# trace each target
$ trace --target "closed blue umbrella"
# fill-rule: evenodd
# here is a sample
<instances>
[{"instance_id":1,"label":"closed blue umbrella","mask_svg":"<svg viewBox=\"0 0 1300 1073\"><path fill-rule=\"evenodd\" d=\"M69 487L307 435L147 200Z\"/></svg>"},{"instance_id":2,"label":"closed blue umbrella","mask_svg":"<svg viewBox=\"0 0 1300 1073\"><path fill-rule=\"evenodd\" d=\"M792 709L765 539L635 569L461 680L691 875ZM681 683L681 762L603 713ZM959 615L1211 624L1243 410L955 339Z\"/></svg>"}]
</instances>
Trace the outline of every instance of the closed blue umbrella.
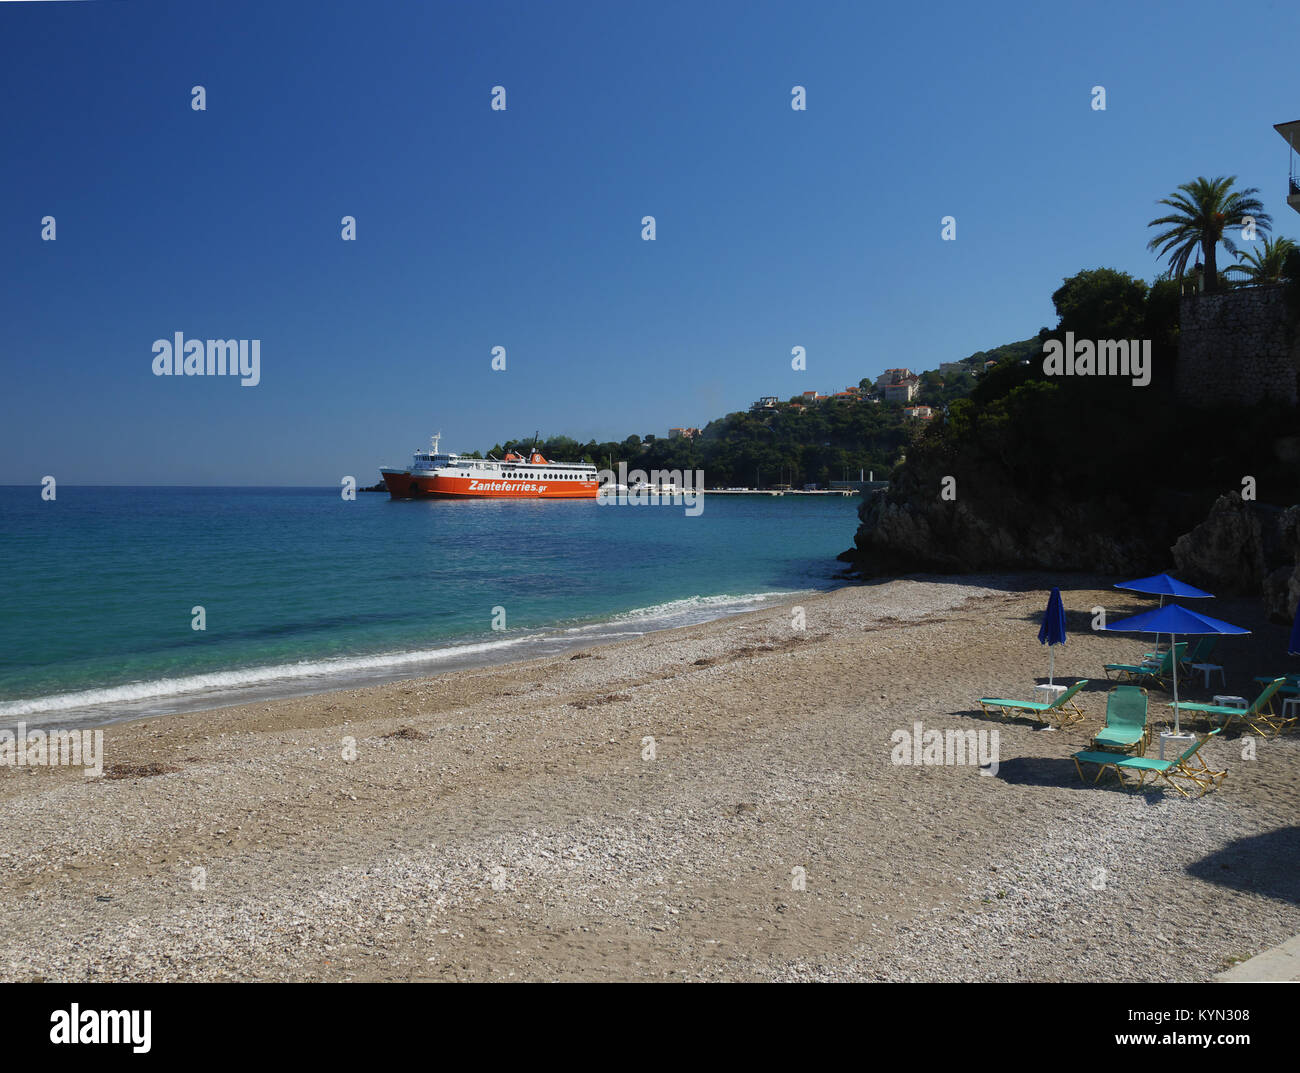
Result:
<instances>
[{"instance_id":1,"label":"closed blue umbrella","mask_svg":"<svg viewBox=\"0 0 1300 1073\"><path fill-rule=\"evenodd\" d=\"M1223 634L1241 635L1250 634L1250 630L1191 611L1177 604L1171 604L1155 610L1120 620L1102 627L1112 632L1170 633L1172 645L1176 645L1176 635L1190 635ZM1173 692L1176 733L1180 732L1177 685L1177 659L1173 659Z\"/></svg>"},{"instance_id":2,"label":"closed blue umbrella","mask_svg":"<svg viewBox=\"0 0 1300 1073\"><path fill-rule=\"evenodd\" d=\"M1059 589L1055 587L1051 590L1048 603L1044 613L1038 636L1040 643L1048 645L1050 654L1049 667L1049 686L1054 682L1054 646L1065 643L1066 637L1065 611Z\"/></svg>"}]
</instances>

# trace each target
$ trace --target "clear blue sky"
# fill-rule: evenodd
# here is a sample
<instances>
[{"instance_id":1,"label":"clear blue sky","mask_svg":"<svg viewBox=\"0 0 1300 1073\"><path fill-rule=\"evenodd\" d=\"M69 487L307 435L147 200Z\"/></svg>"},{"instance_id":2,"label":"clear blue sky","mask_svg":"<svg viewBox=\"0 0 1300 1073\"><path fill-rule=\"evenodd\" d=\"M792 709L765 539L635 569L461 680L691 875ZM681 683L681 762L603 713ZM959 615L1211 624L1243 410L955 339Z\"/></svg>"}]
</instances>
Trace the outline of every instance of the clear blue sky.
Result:
<instances>
[{"instance_id":1,"label":"clear blue sky","mask_svg":"<svg viewBox=\"0 0 1300 1073\"><path fill-rule=\"evenodd\" d=\"M1271 124L1300 118L1300 17L1292 4L1089 4L633 3L0 3L0 266L0 483L33 483L50 473L67 483L336 484L343 473L370 481L441 428L444 448L466 451L532 430L604 440L704 423L764 395L838 389L892 366L931 368L1055 323L1049 295L1067 274L1104 264L1150 279L1160 267L1145 247L1156 200L1197 175L1233 174L1261 191L1281 234L1300 235L1300 218L1284 205L1288 151ZM151 344L179 330L189 337L261 339L261 385L246 389L230 378L154 377ZM940 241L940 217L957 217L958 241ZM342 216L357 217L358 241L340 240ZM807 112L790 110L793 85L807 87ZM808 372L790 370L794 345L807 348ZM657 242L640 240L645 214L657 217ZM40 241L43 216L57 218L57 241ZM494 345L507 347L507 371L490 370ZM507 88L507 111L489 109L495 84ZM207 88L207 111L190 109L194 84ZM1106 87L1107 111L1092 111L1090 89Z\"/></svg>"}]
</instances>

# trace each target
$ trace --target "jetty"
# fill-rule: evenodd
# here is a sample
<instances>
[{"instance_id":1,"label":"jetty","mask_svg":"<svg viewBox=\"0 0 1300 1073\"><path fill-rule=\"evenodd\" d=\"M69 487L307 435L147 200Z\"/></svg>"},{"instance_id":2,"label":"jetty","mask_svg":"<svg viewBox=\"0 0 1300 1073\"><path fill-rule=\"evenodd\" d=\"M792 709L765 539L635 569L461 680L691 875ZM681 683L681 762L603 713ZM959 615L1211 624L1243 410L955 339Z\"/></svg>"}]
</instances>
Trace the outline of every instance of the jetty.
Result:
<instances>
[{"instance_id":1,"label":"jetty","mask_svg":"<svg viewBox=\"0 0 1300 1073\"><path fill-rule=\"evenodd\" d=\"M846 497L859 494L856 489L802 490L780 489L728 488L726 489L702 489L700 494L715 495L766 496L776 497L787 496L835 496Z\"/></svg>"}]
</instances>

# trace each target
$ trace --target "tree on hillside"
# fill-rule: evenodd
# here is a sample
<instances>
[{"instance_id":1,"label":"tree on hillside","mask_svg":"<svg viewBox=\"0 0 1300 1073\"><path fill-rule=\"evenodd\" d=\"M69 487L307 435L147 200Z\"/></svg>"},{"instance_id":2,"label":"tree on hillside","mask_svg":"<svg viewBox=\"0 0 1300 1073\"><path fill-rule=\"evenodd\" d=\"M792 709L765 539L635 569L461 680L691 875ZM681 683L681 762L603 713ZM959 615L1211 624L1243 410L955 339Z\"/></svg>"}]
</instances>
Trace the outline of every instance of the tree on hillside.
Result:
<instances>
[{"instance_id":1,"label":"tree on hillside","mask_svg":"<svg viewBox=\"0 0 1300 1073\"><path fill-rule=\"evenodd\" d=\"M1262 247L1248 251L1239 251L1237 255L1240 263L1226 268L1226 273L1242 273L1242 278L1236 282L1240 285L1252 285L1276 283L1283 279L1286 261L1291 252L1297 248L1294 241L1284 237L1273 239L1265 236Z\"/></svg>"},{"instance_id":2,"label":"tree on hillside","mask_svg":"<svg viewBox=\"0 0 1300 1073\"><path fill-rule=\"evenodd\" d=\"M1173 195L1158 202L1176 211L1152 221L1147 226L1167 228L1148 243L1148 248L1169 259L1171 271L1175 277L1182 278L1186 273L1188 262L1199 249L1203 261L1207 292L1213 293L1222 289L1222 279L1217 268L1217 247L1221 242L1230 254L1238 252L1227 229L1241 227L1246 216L1252 217L1259 232L1267 232L1271 227L1272 220L1257 197L1258 189L1233 190L1236 176L1211 178L1199 177L1191 182L1180 185Z\"/></svg>"},{"instance_id":3,"label":"tree on hillside","mask_svg":"<svg viewBox=\"0 0 1300 1073\"><path fill-rule=\"evenodd\" d=\"M1145 282L1115 269L1099 268L1082 271L1064 281L1062 286L1053 293L1052 300L1059 317L1058 332L1072 331L1080 337L1113 339L1128 338L1140 334L1148 288Z\"/></svg>"},{"instance_id":4,"label":"tree on hillside","mask_svg":"<svg viewBox=\"0 0 1300 1073\"><path fill-rule=\"evenodd\" d=\"M1064 280L1051 297L1059 317L1056 328L1043 328L1036 338L1001 347L988 353L1000 363L983 375L968 396L980 411L1025 386L1042 379L1044 346L1049 339L1063 341L1067 331L1077 340L1115 340L1152 339L1154 364L1162 373L1159 381L1164 387L1173 382L1166 372L1176 350L1178 283L1165 281L1150 289L1145 282L1113 268L1086 269ZM1076 399L1093 391L1108 392L1116 385L1126 383L1122 378L1093 377L1074 382L1070 392ZM1153 306L1151 296L1158 292L1158 300Z\"/></svg>"}]
</instances>

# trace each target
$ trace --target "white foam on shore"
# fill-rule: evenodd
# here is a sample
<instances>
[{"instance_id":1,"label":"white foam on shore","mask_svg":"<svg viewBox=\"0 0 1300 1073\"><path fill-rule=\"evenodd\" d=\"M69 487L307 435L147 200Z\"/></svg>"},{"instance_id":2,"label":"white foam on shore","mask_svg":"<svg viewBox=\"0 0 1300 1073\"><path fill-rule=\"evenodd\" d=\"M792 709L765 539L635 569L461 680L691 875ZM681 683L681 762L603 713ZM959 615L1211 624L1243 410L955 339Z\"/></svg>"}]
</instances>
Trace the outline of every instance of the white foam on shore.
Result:
<instances>
[{"instance_id":1,"label":"white foam on shore","mask_svg":"<svg viewBox=\"0 0 1300 1073\"><path fill-rule=\"evenodd\" d=\"M90 715L119 718L222 706L250 699L272 699L389 681L414 675L402 672L424 664L432 674L453 663L457 668L494 662L492 655L530 644L541 651L512 654L511 658L529 658L583 643L612 641L641 635L651 630L693 624L747 610L795 593L768 592L751 594L689 597L626 612L602 621L571 628L532 630L486 641L426 649L305 661L150 680L0 703L0 724L36 715L75 718Z\"/></svg>"},{"instance_id":2,"label":"white foam on shore","mask_svg":"<svg viewBox=\"0 0 1300 1073\"><path fill-rule=\"evenodd\" d=\"M597 623L565 628L564 634L594 633L607 634L612 625L633 625L646 629L661 629L689 625L750 610L798 594L799 590L791 590L735 595L693 596L623 612Z\"/></svg>"},{"instance_id":3,"label":"white foam on shore","mask_svg":"<svg viewBox=\"0 0 1300 1073\"><path fill-rule=\"evenodd\" d=\"M344 657L161 679L15 701L0 703L0 718L81 709L126 701L136 701L259 685L288 679L344 676L370 670L445 659L519 645L536 638L532 635L508 639L429 650L392 653L361 657Z\"/></svg>"},{"instance_id":4,"label":"white foam on shore","mask_svg":"<svg viewBox=\"0 0 1300 1073\"><path fill-rule=\"evenodd\" d=\"M663 618L692 617L700 611L712 618L716 612L732 613L749 608L753 605L771 602L798 594L794 591L773 591L737 596L728 595L710 596L693 596L623 613L612 617L611 622L629 622Z\"/></svg>"}]
</instances>

